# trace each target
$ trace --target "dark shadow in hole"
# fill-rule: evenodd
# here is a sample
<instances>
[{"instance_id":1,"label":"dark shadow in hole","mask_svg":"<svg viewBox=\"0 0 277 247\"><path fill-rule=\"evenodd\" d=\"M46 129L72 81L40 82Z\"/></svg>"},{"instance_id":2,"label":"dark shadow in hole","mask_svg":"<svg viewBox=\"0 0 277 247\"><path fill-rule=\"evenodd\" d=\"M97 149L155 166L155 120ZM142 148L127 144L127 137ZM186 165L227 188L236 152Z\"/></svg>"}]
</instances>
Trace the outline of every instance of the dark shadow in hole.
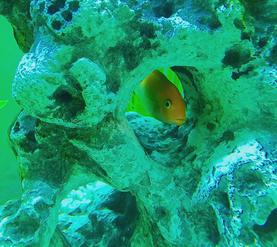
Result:
<instances>
[{"instance_id":1,"label":"dark shadow in hole","mask_svg":"<svg viewBox=\"0 0 277 247\"><path fill-rule=\"evenodd\" d=\"M72 96L68 91L64 90L57 90L54 95L53 95L56 100L58 104L65 104L70 102L70 100L71 102L73 98Z\"/></svg>"},{"instance_id":2,"label":"dark shadow in hole","mask_svg":"<svg viewBox=\"0 0 277 247\"><path fill-rule=\"evenodd\" d=\"M64 20L68 21L68 22L72 20L72 14L69 10L65 10L67 11L62 12L62 17L63 15Z\"/></svg>"},{"instance_id":3,"label":"dark shadow in hole","mask_svg":"<svg viewBox=\"0 0 277 247\"><path fill-rule=\"evenodd\" d=\"M63 115L59 117L61 117L68 119L75 118L76 116L84 111L86 105L84 100L81 95L72 95L67 89L60 87L62 88L57 89L56 91L51 98L52 98L56 101L54 102L62 108L58 110Z\"/></svg>"},{"instance_id":4,"label":"dark shadow in hole","mask_svg":"<svg viewBox=\"0 0 277 247\"><path fill-rule=\"evenodd\" d=\"M156 17L163 17L168 18L174 14L174 2L170 0L168 2L168 0L166 1L160 1L162 2L158 5L154 7L153 6L153 11Z\"/></svg>"},{"instance_id":5,"label":"dark shadow in hole","mask_svg":"<svg viewBox=\"0 0 277 247\"><path fill-rule=\"evenodd\" d=\"M253 227L253 230L260 236L264 234L275 232L277 229L277 208L276 208L272 210L265 223L262 225L255 224Z\"/></svg>"},{"instance_id":6,"label":"dark shadow in hole","mask_svg":"<svg viewBox=\"0 0 277 247\"><path fill-rule=\"evenodd\" d=\"M53 1L55 2L49 6L47 12L48 14L52 15L59 11L59 10L65 6L65 4L66 0L55 0L57 1Z\"/></svg>"},{"instance_id":7,"label":"dark shadow in hole","mask_svg":"<svg viewBox=\"0 0 277 247\"><path fill-rule=\"evenodd\" d=\"M62 23L60 21L54 20L56 21L53 21L51 25L52 25L52 28L56 30L60 30L62 25Z\"/></svg>"},{"instance_id":8,"label":"dark shadow in hole","mask_svg":"<svg viewBox=\"0 0 277 247\"><path fill-rule=\"evenodd\" d=\"M14 132L16 133L20 131L20 122L18 121L16 121L13 128Z\"/></svg>"},{"instance_id":9,"label":"dark shadow in hole","mask_svg":"<svg viewBox=\"0 0 277 247\"><path fill-rule=\"evenodd\" d=\"M237 45L234 46L230 48L225 51L225 55L223 59L222 58L222 63L227 66L231 66L234 68L239 68L244 64L248 63L252 58L251 59L251 54L250 50L246 49L243 48Z\"/></svg>"},{"instance_id":10,"label":"dark shadow in hole","mask_svg":"<svg viewBox=\"0 0 277 247\"><path fill-rule=\"evenodd\" d=\"M238 79L242 76L247 75L252 71L254 70L254 67L252 66L248 66L245 70L241 71L238 69L237 71L233 71L231 77L233 80L237 80Z\"/></svg>"},{"instance_id":11,"label":"dark shadow in hole","mask_svg":"<svg viewBox=\"0 0 277 247\"><path fill-rule=\"evenodd\" d=\"M69 8L71 11L76 12L79 8L79 2L77 1L73 1L69 3Z\"/></svg>"}]
</instances>

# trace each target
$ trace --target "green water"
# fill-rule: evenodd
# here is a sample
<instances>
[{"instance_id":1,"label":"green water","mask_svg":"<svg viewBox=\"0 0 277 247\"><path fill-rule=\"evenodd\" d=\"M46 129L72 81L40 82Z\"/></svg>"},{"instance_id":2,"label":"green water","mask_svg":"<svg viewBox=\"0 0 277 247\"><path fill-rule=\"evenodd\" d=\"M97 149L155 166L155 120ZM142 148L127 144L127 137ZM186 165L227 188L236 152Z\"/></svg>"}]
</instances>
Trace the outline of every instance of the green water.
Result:
<instances>
[{"instance_id":1,"label":"green water","mask_svg":"<svg viewBox=\"0 0 277 247\"><path fill-rule=\"evenodd\" d=\"M9 143L8 132L11 124L14 120L20 109L16 103L12 98L11 88L12 86L12 81L18 64L23 54L21 50L19 49L13 36L12 27L4 17L0 16L0 100L9 100L6 106L0 110L0 204L2 204L8 200L12 199L19 198L21 193L20 180L16 158L12 151Z\"/></svg>"}]
</instances>

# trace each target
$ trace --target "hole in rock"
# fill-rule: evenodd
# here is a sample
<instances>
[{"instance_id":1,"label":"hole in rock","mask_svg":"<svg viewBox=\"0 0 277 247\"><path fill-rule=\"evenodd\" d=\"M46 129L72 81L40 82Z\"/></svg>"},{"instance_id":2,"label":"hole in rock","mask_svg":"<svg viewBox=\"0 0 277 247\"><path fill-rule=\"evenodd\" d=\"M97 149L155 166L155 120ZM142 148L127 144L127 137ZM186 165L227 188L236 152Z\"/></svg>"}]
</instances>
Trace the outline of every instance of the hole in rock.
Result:
<instances>
[{"instance_id":1,"label":"hole in rock","mask_svg":"<svg viewBox=\"0 0 277 247\"><path fill-rule=\"evenodd\" d=\"M229 196L226 192L222 191L218 191L213 194L213 199L216 203L218 206L219 207L221 208L222 214L228 214L230 209L231 209L231 205L230 203Z\"/></svg>"},{"instance_id":2,"label":"hole in rock","mask_svg":"<svg viewBox=\"0 0 277 247\"><path fill-rule=\"evenodd\" d=\"M59 224L57 230L71 247L73 234L78 234L79 238L78 242L82 241L82 246L97 246L98 243L104 240L108 244L105 246L127 246L134 232L139 216L139 212L137 206L136 198L128 192L122 192L115 189L109 185L99 181L88 183L76 188L68 193L62 201L59 213ZM76 178L78 178L78 174L75 174ZM80 179L82 179L82 175L81 173Z\"/></svg>"},{"instance_id":3,"label":"hole in rock","mask_svg":"<svg viewBox=\"0 0 277 247\"><path fill-rule=\"evenodd\" d=\"M65 4L66 0L57 0L52 3L54 4L51 4L48 8L47 13L48 11L48 14L52 15L59 11L59 10L65 6Z\"/></svg>"},{"instance_id":4,"label":"hole in rock","mask_svg":"<svg viewBox=\"0 0 277 247\"><path fill-rule=\"evenodd\" d=\"M242 4L243 4L246 11L247 12L255 18L257 19L261 19L263 18L265 13L269 11L267 8L267 4L271 1L265 0L241 0Z\"/></svg>"},{"instance_id":5,"label":"hole in rock","mask_svg":"<svg viewBox=\"0 0 277 247\"><path fill-rule=\"evenodd\" d=\"M235 18L233 22L234 26L238 29L241 30L245 29L245 25L244 25L243 21L237 18Z\"/></svg>"},{"instance_id":6,"label":"hole in rock","mask_svg":"<svg viewBox=\"0 0 277 247\"><path fill-rule=\"evenodd\" d=\"M251 38L251 33L249 32L241 32L241 40L249 40L250 42Z\"/></svg>"},{"instance_id":7,"label":"hole in rock","mask_svg":"<svg viewBox=\"0 0 277 247\"><path fill-rule=\"evenodd\" d=\"M238 45L234 45L234 46L225 51L225 55L221 62L225 65L233 66L231 67L235 68L238 68L247 63L251 60L251 53L249 49L245 49Z\"/></svg>"},{"instance_id":8,"label":"hole in rock","mask_svg":"<svg viewBox=\"0 0 277 247\"><path fill-rule=\"evenodd\" d=\"M172 15L174 14L174 2L172 0L168 0L166 1L162 1L157 5L153 7L153 11L156 17L163 17L168 18Z\"/></svg>"},{"instance_id":9,"label":"hole in rock","mask_svg":"<svg viewBox=\"0 0 277 247\"><path fill-rule=\"evenodd\" d=\"M208 206L203 213L204 213L202 218L201 216L200 222L203 221L203 225L206 230L207 235L208 239L212 242L214 246L217 246L220 241L220 234L217 222L217 218L215 212L211 206Z\"/></svg>"},{"instance_id":10,"label":"hole in rock","mask_svg":"<svg viewBox=\"0 0 277 247\"><path fill-rule=\"evenodd\" d=\"M245 70L239 71L241 70L233 71L231 77L233 80L237 80L238 79L242 76L247 75L252 71L254 70L254 67L252 66L248 66Z\"/></svg>"},{"instance_id":11,"label":"hole in rock","mask_svg":"<svg viewBox=\"0 0 277 247\"><path fill-rule=\"evenodd\" d=\"M227 131L223 132L221 139L223 141L227 141L225 142L232 141L235 139L235 135L233 131L229 130L225 130Z\"/></svg>"},{"instance_id":12,"label":"hole in rock","mask_svg":"<svg viewBox=\"0 0 277 247\"><path fill-rule=\"evenodd\" d=\"M29 131L29 132L25 134L25 138L23 140L20 144L20 147L26 152L30 153L34 153L34 151L38 148L38 144L35 136L35 132L33 131Z\"/></svg>"},{"instance_id":13,"label":"hole in rock","mask_svg":"<svg viewBox=\"0 0 277 247\"><path fill-rule=\"evenodd\" d=\"M266 222L262 225L255 224L253 227L254 231L260 236L264 234L270 233L277 232L277 208L276 208L274 209L273 209L267 218Z\"/></svg>"},{"instance_id":14,"label":"hole in rock","mask_svg":"<svg viewBox=\"0 0 277 247\"><path fill-rule=\"evenodd\" d=\"M155 26L151 23L149 23L145 22L147 23L142 23L139 27L140 35L143 37L149 38L146 40L151 39L152 39L156 37L155 28Z\"/></svg>"},{"instance_id":15,"label":"hole in rock","mask_svg":"<svg viewBox=\"0 0 277 247\"><path fill-rule=\"evenodd\" d=\"M188 146L183 153L183 148L186 144L188 140L188 136L191 132L192 128L203 111L203 107L204 101L197 86L200 78L199 72L194 67L184 66L173 66L171 67L161 67L147 73L145 78L137 78L137 84L130 96L130 99L125 110L125 115L128 122L139 142L148 156L163 166L170 167L174 167L181 166L184 159L188 162L193 162L198 156L193 152L188 154ZM177 154L172 159L168 159L167 153L169 152Z\"/></svg>"},{"instance_id":16,"label":"hole in rock","mask_svg":"<svg viewBox=\"0 0 277 247\"><path fill-rule=\"evenodd\" d=\"M58 11L59 9L54 5L50 5L48 8L48 9L47 13L51 15L52 15Z\"/></svg>"},{"instance_id":17,"label":"hole in rock","mask_svg":"<svg viewBox=\"0 0 277 247\"><path fill-rule=\"evenodd\" d=\"M71 100L72 102L73 97L68 91L64 90L57 90L54 95L55 100L56 98L57 103L62 104L60 103L65 103L65 104L70 102Z\"/></svg>"},{"instance_id":18,"label":"hole in rock","mask_svg":"<svg viewBox=\"0 0 277 247\"><path fill-rule=\"evenodd\" d=\"M263 37L259 39L258 44L259 47L262 48L267 45L268 41L268 38L267 37Z\"/></svg>"},{"instance_id":19,"label":"hole in rock","mask_svg":"<svg viewBox=\"0 0 277 247\"><path fill-rule=\"evenodd\" d=\"M213 131L214 130L216 126L215 124L216 123L208 122L206 126L209 131Z\"/></svg>"},{"instance_id":20,"label":"hole in rock","mask_svg":"<svg viewBox=\"0 0 277 247\"><path fill-rule=\"evenodd\" d=\"M38 144L35 136L35 132L31 131L33 132L29 132L26 136L27 143L26 143L28 147L28 149L32 152L34 152L37 148Z\"/></svg>"},{"instance_id":21,"label":"hole in rock","mask_svg":"<svg viewBox=\"0 0 277 247\"><path fill-rule=\"evenodd\" d=\"M13 129L15 133L20 131L20 122L18 121L16 121L14 125Z\"/></svg>"},{"instance_id":22,"label":"hole in rock","mask_svg":"<svg viewBox=\"0 0 277 247\"><path fill-rule=\"evenodd\" d=\"M132 94L131 99L125 112L133 112L137 113L142 116L147 117L153 118L160 121L164 123L171 124L179 126L185 123L186 119L186 103L184 97L184 90L180 79L173 69L169 68L160 68L151 72L147 77L143 79L135 89Z\"/></svg>"},{"instance_id":23,"label":"hole in rock","mask_svg":"<svg viewBox=\"0 0 277 247\"><path fill-rule=\"evenodd\" d=\"M69 3L69 8L71 11L76 12L79 8L79 2L77 1L73 1Z\"/></svg>"},{"instance_id":24,"label":"hole in rock","mask_svg":"<svg viewBox=\"0 0 277 247\"><path fill-rule=\"evenodd\" d=\"M75 117L79 114L83 112L85 108L85 102L81 95L76 95L72 93L71 93L69 88L62 88L62 87L56 90L56 91L51 98L55 100L56 105L58 105L59 109L57 113L57 115L59 111L59 117L61 117L65 119L70 119Z\"/></svg>"},{"instance_id":25,"label":"hole in rock","mask_svg":"<svg viewBox=\"0 0 277 247\"><path fill-rule=\"evenodd\" d=\"M157 217L159 219L166 217L167 215L166 209L162 207L158 207L155 209Z\"/></svg>"},{"instance_id":26,"label":"hole in rock","mask_svg":"<svg viewBox=\"0 0 277 247\"><path fill-rule=\"evenodd\" d=\"M219 20L215 15L206 15L199 18L199 23L203 25L207 25L211 30L214 30L222 26L222 25Z\"/></svg>"},{"instance_id":27,"label":"hole in rock","mask_svg":"<svg viewBox=\"0 0 277 247\"><path fill-rule=\"evenodd\" d=\"M53 21L51 25L52 25L52 27L56 30L60 30L62 25L60 21L55 21L57 20Z\"/></svg>"},{"instance_id":28,"label":"hole in rock","mask_svg":"<svg viewBox=\"0 0 277 247\"><path fill-rule=\"evenodd\" d=\"M23 239L24 237L29 238L33 237L33 235L38 229L40 225L39 219L32 215L27 213L28 212L24 211L14 217L13 221L8 221L6 225L7 229L11 229L9 231L9 236L13 238L14 239Z\"/></svg>"},{"instance_id":29,"label":"hole in rock","mask_svg":"<svg viewBox=\"0 0 277 247\"><path fill-rule=\"evenodd\" d=\"M69 22L70 21L72 20L72 14L69 10L65 10L67 11L62 12L62 15L65 20Z\"/></svg>"},{"instance_id":30,"label":"hole in rock","mask_svg":"<svg viewBox=\"0 0 277 247\"><path fill-rule=\"evenodd\" d=\"M262 173L252 168L254 166L253 162L248 162L250 163L245 164L238 169L234 175L234 186L236 187L240 194L251 194L260 193L261 191L265 191L267 186Z\"/></svg>"}]
</instances>

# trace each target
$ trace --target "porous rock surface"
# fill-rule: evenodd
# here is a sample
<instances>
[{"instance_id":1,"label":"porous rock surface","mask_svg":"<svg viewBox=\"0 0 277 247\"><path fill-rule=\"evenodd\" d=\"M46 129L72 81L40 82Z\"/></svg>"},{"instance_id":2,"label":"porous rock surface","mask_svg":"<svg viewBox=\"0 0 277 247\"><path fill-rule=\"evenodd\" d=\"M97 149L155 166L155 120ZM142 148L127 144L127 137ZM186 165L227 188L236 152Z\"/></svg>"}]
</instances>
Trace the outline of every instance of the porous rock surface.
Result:
<instances>
[{"instance_id":1,"label":"porous rock surface","mask_svg":"<svg viewBox=\"0 0 277 247\"><path fill-rule=\"evenodd\" d=\"M277 128L276 25L275 1L227 0L220 1L176 0L161 1L101 0L40 0L6 1L0 0L0 13L6 16L13 25L19 46L26 52L18 67L13 84L13 95L23 110L14 124L10 135L13 147L18 157L24 193L20 200L8 203L0 209L0 246L180 246L276 246L276 200ZM169 125L132 113L125 113L126 106L136 85L155 68L172 67L182 80L188 110L188 119L185 125L178 127ZM100 186L93 181L102 181Z\"/></svg>"}]
</instances>

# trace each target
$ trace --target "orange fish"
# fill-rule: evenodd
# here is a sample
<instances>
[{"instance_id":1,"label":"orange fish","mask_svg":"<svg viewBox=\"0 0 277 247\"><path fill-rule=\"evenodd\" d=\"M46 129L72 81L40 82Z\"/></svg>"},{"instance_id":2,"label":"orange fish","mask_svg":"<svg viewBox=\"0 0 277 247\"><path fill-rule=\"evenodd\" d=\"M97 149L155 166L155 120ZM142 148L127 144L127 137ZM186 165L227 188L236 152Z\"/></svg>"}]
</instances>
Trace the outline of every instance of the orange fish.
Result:
<instances>
[{"instance_id":1,"label":"orange fish","mask_svg":"<svg viewBox=\"0 0 277 247\"><path fill-rule=\"evenodd\" d=\"M133 111L137 112L142 115L147 116L153 117L163 122L171 124L175 124L179 126L185 122L186 118L186 108L184 100L181 94L176 86L172 82L168 80L166 76L158 70L155 70L141 82L138 87L133 94L132 101L128 107L127 111Z\"/></svg>"}]
</instances>

